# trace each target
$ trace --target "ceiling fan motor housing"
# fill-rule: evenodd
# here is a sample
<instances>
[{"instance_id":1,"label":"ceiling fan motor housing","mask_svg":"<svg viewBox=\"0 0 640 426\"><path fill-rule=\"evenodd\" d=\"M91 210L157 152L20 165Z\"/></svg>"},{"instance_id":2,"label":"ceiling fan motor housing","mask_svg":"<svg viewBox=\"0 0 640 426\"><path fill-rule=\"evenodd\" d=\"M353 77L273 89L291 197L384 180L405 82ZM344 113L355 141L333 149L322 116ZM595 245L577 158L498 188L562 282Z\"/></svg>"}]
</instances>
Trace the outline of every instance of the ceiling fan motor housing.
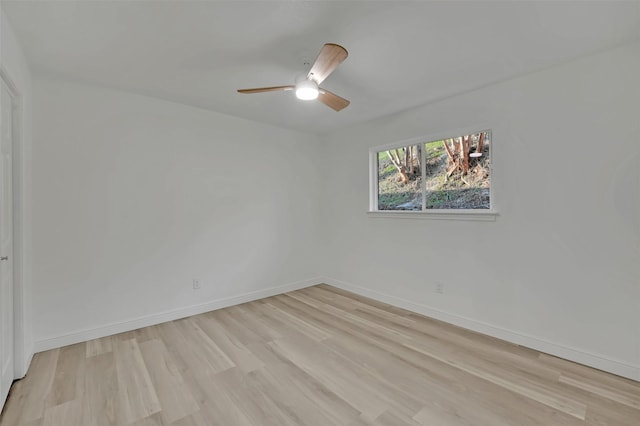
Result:
<instances>
[{"instance_id":1,"label":"ceiling fan motor housing","mask_svg":"<svg viewBox=\"0 0 640 426\"><path fill-rule=\"evenodd\" d=\"M317 83L313 80L304 78L304 79L297 81L295 91L297 98L303 100L312 100L318 98L319 92Z\"/></svg>"}]
</instances>

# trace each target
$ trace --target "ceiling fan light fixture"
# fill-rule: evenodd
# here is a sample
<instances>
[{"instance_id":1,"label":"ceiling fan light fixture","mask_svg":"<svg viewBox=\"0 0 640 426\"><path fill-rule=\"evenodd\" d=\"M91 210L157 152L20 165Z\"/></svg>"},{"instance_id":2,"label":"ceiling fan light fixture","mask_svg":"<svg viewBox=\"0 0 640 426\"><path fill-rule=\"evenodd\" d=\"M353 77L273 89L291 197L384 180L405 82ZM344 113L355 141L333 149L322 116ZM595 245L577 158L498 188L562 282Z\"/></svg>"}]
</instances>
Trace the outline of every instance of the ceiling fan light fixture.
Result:
<instances>
[{"instance_id":1,"label":"ceiling fan light fixture","mask_svg":"<svg viewBox=\"0 0 640 426\"><path fill-rule=\"evenodd\" d=\"M313 80L305 79L296 83L295 92L297 98L303 100L313 100L318 98L319 94L318 86Z\"/></svg>"},{"instance_id":2,"label":"ceiling fan light fixture","mask_svg":"<svg viewBox=\"0 0 640 426\"><path fill-rule=\"evenodd\" d=\"M317 100L335 111L340 111L350 105L349 101L325 89L319 88L319 85L347 58L348 54L345 48L337 44L331 43L326 43L322 48L311 68L306 74L300 74L296 79L294 85L263 87L248 89L237 89L239 93L247 94L271 92L286 91L295 91L296 97L302 100ZM309 65L307 62L305 68Z\"/></svg>"}]
</instances>

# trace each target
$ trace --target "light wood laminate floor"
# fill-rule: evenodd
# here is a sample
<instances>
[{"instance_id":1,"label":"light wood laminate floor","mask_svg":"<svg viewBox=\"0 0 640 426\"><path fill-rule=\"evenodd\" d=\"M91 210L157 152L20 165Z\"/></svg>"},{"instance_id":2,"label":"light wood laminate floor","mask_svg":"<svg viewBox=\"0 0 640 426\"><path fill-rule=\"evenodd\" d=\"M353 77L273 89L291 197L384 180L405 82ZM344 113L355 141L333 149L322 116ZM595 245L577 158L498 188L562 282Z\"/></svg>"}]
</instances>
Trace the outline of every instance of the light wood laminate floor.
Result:
<instances>
[{"instance_id":1,"label":"light wood laminate floor","mask_svg":"<svg viewBox=\"0 0 640 426\"><path fill-rule=\"evenodd\" d=\"M14 384L0 422L0 426L195 425L381 425L488 425L492 426L517 425L640 425L640 383L631 381L462 329L324 285L309 288L176 321L36 354L26 378Z\"/></svg>"}]
</instances>

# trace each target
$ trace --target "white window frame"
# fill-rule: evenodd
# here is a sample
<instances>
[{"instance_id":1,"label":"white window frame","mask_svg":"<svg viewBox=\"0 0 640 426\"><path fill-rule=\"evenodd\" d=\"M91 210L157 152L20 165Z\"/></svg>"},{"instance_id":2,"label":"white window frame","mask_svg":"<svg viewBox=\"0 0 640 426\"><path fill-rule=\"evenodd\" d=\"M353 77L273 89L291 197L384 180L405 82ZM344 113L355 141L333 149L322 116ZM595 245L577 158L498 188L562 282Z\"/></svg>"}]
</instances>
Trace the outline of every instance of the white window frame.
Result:
<instances>
[{"instance_id":1,"label":"white window frame","mask_svg":"<svg viewBox=\"0 0 640 426\"><path fill-rule=\"evenodd\" d=\"M418 137L373 147L369 151L370 192L368 216L374 218L430 219L489 221L495 221L498 214L495 205L493 164L494 166L494 146L495 126L488 125L447 131ZM422 187L422 209L418 211L388 210L378 210L378 152L413 145L423 144L448 138L477 133L486 131L491 132L489 169L490 183L490 209L426 209L426 190ZM424 178L426 173L425 154L425 149L421 149L421 166L422 186L424 186Z\"/></svg>"}]
</instances>

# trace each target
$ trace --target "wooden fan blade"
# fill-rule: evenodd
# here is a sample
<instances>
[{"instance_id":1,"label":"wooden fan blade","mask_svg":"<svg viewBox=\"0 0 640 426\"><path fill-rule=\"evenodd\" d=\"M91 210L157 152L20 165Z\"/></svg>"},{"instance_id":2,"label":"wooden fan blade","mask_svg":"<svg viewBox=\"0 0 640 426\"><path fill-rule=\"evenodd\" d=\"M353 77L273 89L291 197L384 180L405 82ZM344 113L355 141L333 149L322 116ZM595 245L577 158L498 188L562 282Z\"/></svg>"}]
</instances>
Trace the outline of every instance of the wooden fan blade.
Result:
<instances>
[{"instance_id":1,"label":"wooden fan blade","mask_svg":"<svg viewBox=\"0 0 640 426\"><path fill-rule=\"evenodd\" d=\"M267 87L247 89L238 89L237 92L245 94L249 94L266 92L281 91L286 91L295 89L295 85L288 85L286 86L281 86Z\"/></svg>"},{"instance_id":2,"label":"wooden fan blade","mask_svg":"<svg viewBox=\"0 0 640 426\"><path fill-rule=\"evenodd\" d=\"M324 89L320 89L319 93L318 100L336 111L339 111L347 107L351 102L335 94Z\"/></svg>"},{"instance_id":3,"label":"wooden fan blade","mask_svg":"<svg viewBox=\"0 0 640 426\"><path fill-rule=\"evenodd\" d=\"M323 46L310 71L307 77L309 79L313 79L318 84L322 83L337 67L341 63L347 58L348 54L346 49L339 45L331 43L328 43Z\"/></svg>"}]
</instances>

